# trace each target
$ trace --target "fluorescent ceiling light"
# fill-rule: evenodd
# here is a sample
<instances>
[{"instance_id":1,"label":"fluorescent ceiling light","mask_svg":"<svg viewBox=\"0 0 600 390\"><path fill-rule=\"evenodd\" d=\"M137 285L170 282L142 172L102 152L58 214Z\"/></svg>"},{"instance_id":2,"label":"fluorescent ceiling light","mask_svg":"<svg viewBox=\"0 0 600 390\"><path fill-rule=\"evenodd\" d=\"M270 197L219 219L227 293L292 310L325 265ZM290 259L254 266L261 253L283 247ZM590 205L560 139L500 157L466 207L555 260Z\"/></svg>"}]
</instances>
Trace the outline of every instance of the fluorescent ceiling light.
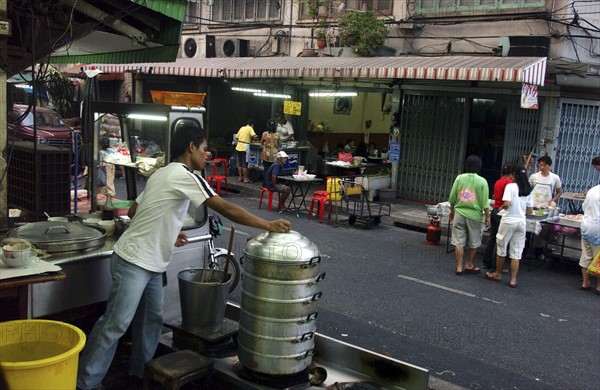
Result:
<instances>
[{"instance_id":1,"label":"fluorescent ceiling light","mask_svg":"<svg viewBox=\"0 0 600 390\"><path fill-rule=\"evenodd\" d=\"M25 89L31 88L32 87L28 84L15 84L15 87Z\"/></svg>"},{"instance_id":2,"label":"fluorescent ceiling light","mask_svg":"<svg viewBox=\"0 0 600 390\"><path fill-rule=\"evenodd\" d=\"M309 92L309 96L312 97L354 97L358 95L358 93L356 92L345 92L327 91L324 91L320 92Z\"/></svg>"},{"instance_id":3,"label":"fluorescent ceiling light","mask_svg":"<svg viewBox=\"0 0 600 390\"><path fill-rule=\"evenodd\" d=\"M291 95L280 94L276 94L260 92L261 93L254 93L255 96L265 97L278 98L287 99L291 99Z\"/></svg>"},{"instance_id":4,"label":"fluorescent ceiling light","mask_svg":"<svg viewBox=\"0 0 600 390\"><path fill-rule=\"evenodd\" d=\"M142 114L137 114L133 113L135 114L129 114L128 117L130 119L139 119L155 121L167 121L167 117L165 116L156 115Z\"/></svg>"},{"instance_id":5,"label":"fluorescent ceiling light","mask_svg":"<svg viewBox=\"0 0 600 390\"><path fill-rule=\"evenodd\" d=\"M195 112L202 112L205 110L201 107L195 106L171 106L171 109L175 111Z\"/></svg>"},{"instance_id":6,"label":"fluorescent ceiling light","mask_svg":"<svg viewBox=\"0 0 600 390\"><path fill-rule=\"evenodd\" d=\"M266 91L264 90L248 88L232 87L231 90L236 91L246 92L255 93L266 93Z\"/></svg>"}]
</instances>

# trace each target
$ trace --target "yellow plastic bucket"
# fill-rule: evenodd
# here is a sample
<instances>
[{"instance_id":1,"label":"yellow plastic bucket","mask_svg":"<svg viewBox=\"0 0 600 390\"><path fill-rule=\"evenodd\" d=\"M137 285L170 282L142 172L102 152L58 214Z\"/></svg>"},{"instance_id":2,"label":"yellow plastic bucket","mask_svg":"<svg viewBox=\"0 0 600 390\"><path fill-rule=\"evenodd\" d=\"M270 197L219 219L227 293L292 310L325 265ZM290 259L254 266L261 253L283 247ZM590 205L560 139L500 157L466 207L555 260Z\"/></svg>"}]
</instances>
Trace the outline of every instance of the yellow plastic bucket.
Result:
<instances>
[{"instance_id":1,"label":"yellow plastic bucket","mask_svg":"<svg viewBox=\"0 0 600 390\"><path fill-rule=\"evenodd\" d=\"M79 353L85 345L86 337L84 333L75 326L62 322L46 320L19 320L17 321L0 322L0 366L9 389L74 389L76 385Z\"/></svg>"}]
</instances>

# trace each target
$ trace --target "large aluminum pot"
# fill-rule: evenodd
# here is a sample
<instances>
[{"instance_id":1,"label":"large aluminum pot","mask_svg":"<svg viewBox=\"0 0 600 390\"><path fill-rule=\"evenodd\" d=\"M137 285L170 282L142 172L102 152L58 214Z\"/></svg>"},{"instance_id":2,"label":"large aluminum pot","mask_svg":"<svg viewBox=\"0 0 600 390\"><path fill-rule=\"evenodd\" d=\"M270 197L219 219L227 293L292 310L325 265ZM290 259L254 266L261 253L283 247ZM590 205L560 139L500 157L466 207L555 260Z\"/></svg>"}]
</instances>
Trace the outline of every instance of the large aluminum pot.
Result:
<instances>
[{"instance_id":1,"label":"large aluminum pot","mask_svg":"<svg viewBox=\"0 0 600 390\"><path fill-rule=\"evenodd\" d=\"M296 231L292 231L288 233L264 233L249 241L244 249L244 271L258 277L277 280L305 280L314 278L319 275L319 266L321 259L318 247Z\"/></svg>"},{"instance_id":2,"label":"large aluminum pot","mask_svg":"<svg viewBox=\"0 0 600 390\"><path fill-rule=\"evenodd\" d=\"M27 240L39 249L43 249L50 253L61 253L74 252L98 248L103 246L107 237L106 231L101 228L86 226L82 224L73 222L40 221L27 224L12 230L8 233L8 237L18 238Z\"/></svg>"},{"instance_id":3,"label":"large aluminum pot","mask_svg":"<svg viewBox=\"0 0 600 390\"><path fill-rule=\"evenodd\" d=\"M246 311L262 317L279 319L305 317L316 311L317 307L318 301L322 296L322 292L320 291L311 296L305 298L293 299L274 299L257 296L248 293L242 288L241 305Z\"/></svg>"},{"instance_id":4,"label":"large aluminum pot","mask_svg":"<svg viewBox=\"0 0 600 390\"><path fill-rule=\"evenodd\" d=\"M314 278L303 280L288 280L282 281L257 277L249 273L244 273L241 278L246 279L244 291L251 295L258 296L267 297L275 299L302 299L313 296L321 290L319 283L325 278L326 273L322 273Z\"/></svg>"},{"instance_id":5,"label":"large aluminum pot","mask_svg":"<svg viewBox=\"0 0 600 390\"><path fill-rule=\"evenodd\" d=\"M306 351L294 354L285 354L287 355L261 353L246 347L241 343L238 344L238 358L247 369L263 374L277 376L293 374L301 372L311 365L314 352L314 341L312 339L307 342ZM313 346L308 349L309 345Z\"/></svg>"},{"instance_id":6,"label":"large aluminum pot","mask_svg":"<svg viewBox=\"0 0 600 390\"><path fill-rule=\"evenodd\" d=\"M273 319L257 316L244 311L244 315L240 317L239 327L249 334L274 340L292 338L299 338L305 334L316 331L316 319L319 312L315 312L305 317L284 319Z\"/></svg>"},{"instance_id":7,"label":"large aluminum pot","mask_svg":"<svg viewBox=\"0 0 600 390\"><path fill-rule=\"evenodd\" d=\"M303 334L284 337L273 337L269 335L250 334L247 330L244 332L240 332L238 336L238 342L243 345L252 345L252 350L257 353L284 356L302 354L314 347L314 342L311 341L314 336L315 331L310 331Z\"/></svg>"},{"instance_id":8,"label":"large aluminum pot","mask_svg":"<svg viewBox=\"0 0 600 390\"><path fill-rule=\"evenodd\" d=\"M262 374L279 376L299 373L311 365L314 349L314 333L316 329L316 314L317 304L323 293L319 282L325 277L319 271L321 259L317 247L299 233L293 231L289 233L264 233L249 241L244 249L244 253L240 319L240 331L238 337L238 356L241 363L248 369Z\"/></svg>"}]
</instances>

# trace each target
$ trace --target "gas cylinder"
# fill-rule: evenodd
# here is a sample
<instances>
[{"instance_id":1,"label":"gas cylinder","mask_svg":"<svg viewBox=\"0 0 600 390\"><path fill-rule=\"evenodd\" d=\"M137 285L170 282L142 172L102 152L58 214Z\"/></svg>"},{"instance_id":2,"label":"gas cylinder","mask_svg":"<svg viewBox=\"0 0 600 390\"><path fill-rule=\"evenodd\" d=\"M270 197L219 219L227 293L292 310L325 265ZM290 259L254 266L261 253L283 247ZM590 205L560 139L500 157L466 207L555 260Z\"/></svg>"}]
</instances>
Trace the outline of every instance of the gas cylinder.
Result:
<instances>
[{"instance_id":1,"label":"gas cylinder","mask_svg":"<svg viewBox=\"0 0 600 390\"><path fill-rule=\"evenodd\" d=\"M430 217L429 222L427 229L426 242L433 245L440 243L441 235L440 221L438 217Z\"/></svg>"}]
</instances>

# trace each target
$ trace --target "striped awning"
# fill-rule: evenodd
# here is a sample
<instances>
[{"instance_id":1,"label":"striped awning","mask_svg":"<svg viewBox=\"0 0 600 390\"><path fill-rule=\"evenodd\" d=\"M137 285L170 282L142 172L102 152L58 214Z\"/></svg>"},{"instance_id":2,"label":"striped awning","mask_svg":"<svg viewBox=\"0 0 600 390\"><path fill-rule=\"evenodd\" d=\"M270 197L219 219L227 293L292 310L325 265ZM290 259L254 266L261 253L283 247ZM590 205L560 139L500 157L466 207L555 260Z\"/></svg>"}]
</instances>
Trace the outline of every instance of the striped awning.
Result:
<instances>
[{"instance_id":1,"label":"striped awning","mask_svg":"<svg viewBox=\"0 0 600 390\"><path fill-rule=\"evenodd\" d=\"M173 63L103 64L87 65L109 73L121 73L130 71L166 75L237 79L278 78L318 78L322 77L376 79L409 79L471 81L516 82L543 86L546 69L546 57L488 57L448 56L446 57L275 57L221 58L182 58Z\"/></svg>"}]
</instances>

